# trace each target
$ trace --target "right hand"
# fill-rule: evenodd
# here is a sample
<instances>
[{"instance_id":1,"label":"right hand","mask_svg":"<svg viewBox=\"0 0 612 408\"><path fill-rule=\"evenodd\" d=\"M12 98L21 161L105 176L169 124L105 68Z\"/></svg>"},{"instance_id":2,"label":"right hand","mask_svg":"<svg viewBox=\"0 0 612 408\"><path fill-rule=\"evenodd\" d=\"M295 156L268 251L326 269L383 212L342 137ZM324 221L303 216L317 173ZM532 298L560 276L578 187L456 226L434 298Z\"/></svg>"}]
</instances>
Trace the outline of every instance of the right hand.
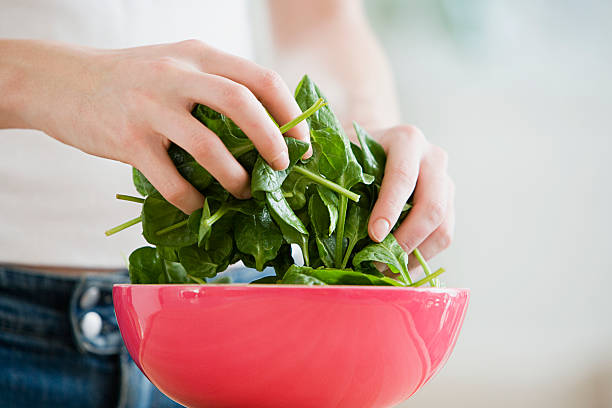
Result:
<instances>
[{"instance_id":1,"label":"right hand","mask_svg":"<svg viewBox=\"0 0 612 408\"><path fill-rule=\"evenodd\" d=\"M287 87L277 74L246 59L228 54L195 40L183 42L118 50L98 50L32 41L21 41L27 45L20 61L25 72L18 88L22 103L18 108L21 122L45 132L58 140L91 154L128 163L139 169L166 199L187 214L203 206L203 196L180 175L167 154L168 145L173 142L185 149L231 193L238 198L250 198L249 176L216 135L190 115L195 103L201 103L232 118L251 140L262 157L275 169L285 169L289 163L286 145L279 130L267 114L266 108L280 125L287 122L302 113ZM289 136L309 142L308 126L303 122L288 132Z\"/></svg>"}]
</instances>

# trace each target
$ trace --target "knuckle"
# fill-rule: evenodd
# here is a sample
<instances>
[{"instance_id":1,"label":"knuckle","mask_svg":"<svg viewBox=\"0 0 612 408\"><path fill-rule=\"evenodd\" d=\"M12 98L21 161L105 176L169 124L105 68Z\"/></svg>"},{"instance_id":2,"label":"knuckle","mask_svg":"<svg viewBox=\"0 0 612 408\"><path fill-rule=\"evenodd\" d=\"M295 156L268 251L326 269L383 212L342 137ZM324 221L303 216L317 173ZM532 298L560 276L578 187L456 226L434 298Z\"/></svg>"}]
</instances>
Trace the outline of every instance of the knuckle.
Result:
<instances>
[{"instance_id":1,"label":"knuckle","mask_svg":"<svg viewBox=\"0 0 612 408\"><path fill-rule=\"evenodd\" d=\"M211 145L207 139L200 134L196 134L191 137L191 153L198 163L208 163L212 158L213 160L215 155L212 150Z\"/></svg>"},{"instance_id":2,"label":"knuckle","mask_svg":"<svg viewBox=\"0 0 612 408\"><path fill-rule=\"evenodd\" d=\"M167 201L175 205L181 203L184 198L190 193L190 189L186 182L181 182L177 183L169 184L162 186L162 190L160 191Z\"/></svg>"},{"instance_id":3,"label":"knuckle","mask_svg":"<svg viewBox=\"0 0 612 408\"><path fill-rule=\"evenodd\" d=\"M430 224L437 226L441 224L444 218L446 207L442 202L433 200L426 204L425 211L426 211L425 215Z\"/></svg>"},{"instance_id":4,"label":"knuckle","mask_svg":"<svg viewBox=\"0 0 612 408\"><path fill-rule=\"evenodd\" d=\"M405 232L405 236L399 240L402 247L408 252L413 250L423 243L423 242L433 231L433 229L421 222L421 223L412 225L409 231L407 229Z\"/></svg>"},{"instance_id":5,"label":"knuckle","mask_svg":"<svg viewBox=\"0 0 612 408\"><path fill-rule=\"evenodd\" d=\"M440 247L444 249L448 248L452 243L453 237L452 233L448 227L441 227L439 231L439 235L438 239Z\"/></svg>"},{"instance_id":6,"label":"knuckle","mask_svg":"<svg viewBox=\"0 0 612 408\"><path fill-rule=\"evenodd\" d=\"M277 91L283 87L283 81L281 76L276 71L266 69L262 71L261 76L259 80L259 84L263 89L271 91Z\"/></svg>"},{"instance_id":7,"label":"knuckle","mask_svg":"<svg viewBox=\"0 0 612 408\"><path fill-rule=\"evenodd\" d=\"M413 240L406 237L398 236L396 234L396 239L399 245L403 248L405 252L409 253L416 248L418 243Z\"/></svg>"},{"instance_id":8,"label":"knuckle","mask_svg":"<svg viewBox=\"0 0 612 408\"><path fill-rule=\"evenodd\" d=\"M149 62L149 69L153 72L157 74L166 74L171 71L172 71L176 64L175 60L171 57L167 56L163 56L153 60Z\"/></svg>"},{"instance_id":9,"label":"knuckle","mask_svg":"<svg viewBox=\"0 0 612 408\"><path fill-rule=\"evenodd\" d=\"M178 43L179 46L185 49L192 51L203 51L207 48L206 43L198 39L188 39Z\"/></svg>"},{"instance_id":10,"label":"knuckle","mask_svg":"<svg viewBox=\"0 0 612 408\"><path fill-rule=\"evenodd\" d=\"M403 124L397 126L393 128L393 132L399 135L409 141L414 142L424 142L425 138L421 130L417 127L413 125L409 124Z\"/></svg>"},{"instance_id":11,"label":"knuckle","mask_svg":"<svg viewBox=\"0 0 612 408\"><path fill-rule=\"evenodd\" d=\"M180 53L186 54L190 56L196 60L200 68L206 71L208 66L208 58L211 54L211 47L203 41L196 39L188 39L180 42L175 45Z\"/></svg>"},{"instance_id":12,"label":"knuckle","mask_svg":"<svg viewBox=\"0 0 612 408\"><path fill-rule=\"evenodd\" d=\"M227 107L232 109L239 110L243 109L250 102L251 98L251 94L249 90L245 86L238 84L233 84L226 87L223 92L223 98Z\"/></svg>"},{"instance_id":13,"label":"knuckle","mask_svg":"<svg viewBox=\"0 0 612 408\"><path fill-rule=\"evenodd\" d=\"M416 185L416 176L415 171L410 165L408 161L402 159L398 164L391 168L391 172L401 179L404 184L412 186Z\"/></svg>"},{"instance_id":14,"label":"knuckle","mask_svg":"<svg viewBox=\"0 0 612 408\"><path fill-rule=\"evenodd\" d=\"M387 209L384 211L389 213L394 212L400 213L406 199L402 200L402 197L396 194L388 194L383 196L383 195L379 196L380 208Z\"/></svg>"},{"instance_id":15,"label":"knuckle","mask_svg":"<svg viewBox=\"0 0 612 408\"><path fill-rule=\"evenodd\" d=\"M436 145L432 145L431 148L432 153L434 157L435 157L437 161L445 165L448 163L448 154L445 150L440 147Z\"/></svg>"}]
</instances>

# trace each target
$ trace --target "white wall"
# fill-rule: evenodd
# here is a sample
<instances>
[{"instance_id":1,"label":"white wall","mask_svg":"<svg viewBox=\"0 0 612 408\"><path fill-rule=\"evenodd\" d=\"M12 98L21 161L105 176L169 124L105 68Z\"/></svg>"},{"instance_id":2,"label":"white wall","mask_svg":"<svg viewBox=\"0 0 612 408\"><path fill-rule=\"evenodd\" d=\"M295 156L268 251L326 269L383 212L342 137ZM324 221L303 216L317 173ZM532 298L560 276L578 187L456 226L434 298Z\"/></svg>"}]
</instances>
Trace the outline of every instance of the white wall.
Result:
<instances>
[{"instance_id":1,"label":"white wall","mask_svg":"<svg viewBox=\"0 0 612 408\"><path fill-rule=\"evenodd\" d=\"M467 407L612 407L612 269L610 228L612 224L612 46L612 1L492 1L374 0L366 2L375 28L390 56L397 76L404 119L421 127L427 136L450 153L450 171L457 184L457 229L454 245L433 264L447 267L447 285L472 288L472 302L457 347L446 367L403 407L439 407L452 402Z\"/></svg>"}]
</instances>

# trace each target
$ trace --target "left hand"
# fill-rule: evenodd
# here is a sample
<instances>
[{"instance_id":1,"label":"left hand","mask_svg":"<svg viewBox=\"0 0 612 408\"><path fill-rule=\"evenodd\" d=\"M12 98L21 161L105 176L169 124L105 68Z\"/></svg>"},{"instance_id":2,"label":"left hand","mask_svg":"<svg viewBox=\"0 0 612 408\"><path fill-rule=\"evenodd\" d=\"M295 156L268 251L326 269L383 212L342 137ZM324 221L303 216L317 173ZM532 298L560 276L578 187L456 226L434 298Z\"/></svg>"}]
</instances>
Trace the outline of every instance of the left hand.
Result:
<instances>
[{"instance_id":1,"label":"left hand","mask_svg":"<svg viewBox=\"0 0 612 408\"><path fill-rule=\"evenodd\" d=\"M450 245L454 231L454 185L447 172L447 153L439 147L429 143L418 128L408 125L401 125L376 133L375 138L383 147L387 155L384 177L379 196L371 214L368 228L370 237L378 243L384 239L398 219L403 206L414 191L414 205L409 214L394 234L398 242L409 255L417 246L426 259L430 259ZM420 265L411 253L409 261L409 269L413 270Z\"/></svg>"}]
</instances>

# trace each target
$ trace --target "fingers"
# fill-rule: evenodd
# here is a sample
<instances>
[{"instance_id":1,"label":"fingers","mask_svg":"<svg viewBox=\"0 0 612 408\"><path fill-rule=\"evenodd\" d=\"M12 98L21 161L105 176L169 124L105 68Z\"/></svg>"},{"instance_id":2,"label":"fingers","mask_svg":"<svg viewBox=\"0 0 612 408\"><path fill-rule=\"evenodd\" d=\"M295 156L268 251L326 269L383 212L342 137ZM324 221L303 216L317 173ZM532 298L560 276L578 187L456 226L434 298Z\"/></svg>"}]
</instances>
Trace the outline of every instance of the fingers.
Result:
<instances>
[{"instance_id":1,"label":"fingers","mask_svg":"<svg viewBox=\"0 0 612 408\"><path fill-rule=\"evenodd\" d=\"M186 56L194 61L196 67L202 71L207 73L224 77L247 87L268 110L275 119L279 126L289 122L302 113L302 112L289 89L278 73L264 68L250 60L233 55L208 47L201 43L189 41L183 44ZM309 129L306 122L302 122L288 131L286 135L310 143ZM313 152L310 148L304 157L310 157Z\"/></svg>"},{"instance_id":2,"label":"fingers","mask_svg":"<svg viewBox=\"0 0 612 408\"><path fill-rule=\"evenodd\" d=\"M208 72L226 77L246 86L261 102L275 119L279 126L289 122L302 113L302 112L289 89L278 73L264 68L249 60L220 52L219 57L210 64ZM287 136L310 143L310 137L307 123L303 121L287 132ZM305 158L312 156L312 150L310 146Z\"/></svg>"},{"instance_id":3,"label":"fingers","mask_svg":"<svg viewBox=\"0 0 612 408\"><path fill-rule=\"evenodd\" d=\"M429 260L450 246L452 240L454 235L455 222L454 201L454 186L451 180L448 180L447 184L449 193L448 192L447 210L446 215L442 223L430 236L426 238L424 242L419 245L419 249L426 260ZM417 269L420 265L416 258L410 253L409 262L409 270Z\"/></svg>"},{"instance_id":4,"label":"fingers","mask_svg":"<svg viewBox=\"0 0 612 408\"><path fill-rule=\"evenodd\" d=\"M268 115L265 109L248 88L226 78L209 74L195 72L189 75L190 79L183 84L183 91L188 98L195 98L195 101L206 105L230 117L245 133L253 143L260 154L274 169L279 170L285 169L289 163L287 147L279 130Z\"/></svg>"},{"instance_id":5,"label":"fingers","mask_svg":"<svg viewBox=\"0 0 612 408\"><path fill-rule=\"evenodd\" d=\"M375 241L380 242L385 238L397 220L406 202L414 190L419 172L419 167L424 146L424 137L415 129L410 127L406 129L395 129L382 136L387 140L383 141L383 146L386 146L387 160L385 167L385 175L383 179L379 195L371 214L368 228L370 237Z\"/></svg>"},{"instance_id":6,"label":"fingers","mask_svg":"<svg viewBox=\"0 0 612 408\"><path fill-rule=\"evenodd\" d=\"M134 163L134 164L145 176L162 195L165 199L185 213L190 214L194 211L202 207L205 198L188 182L182 177L169 157L165 148L160 145L157 149L147 150L146 154L141 154Z\"/></svg>"},{"instance_id":7,"label":"fingers","mask_svg":"<svg viewBox=\"0 0 612 408\"><path fill-rule=\"evenodd\" d=\"M405 251L409 253L422 243L425 239L443 223L447 211L449 195L448 178L446 174L447 161L446 154L443 150L435 146L430 146L421 164L420 173L414 196L414 206L405 220L395 232L396 238Z\"/></svg>"},{"instance_id":8,"label":"fingers","mask_svg":"<svg viewBox=\"0 0 612 408\"><path fill-rule=\"evenodd\" d=\"M195 159L202 166L227 190L238 199L245 199L250 197L250 181L248 173L228 150L218 136L186 112L165 112L165 115L158 115L159 119L152 119L155 130L164 135L190 153Z\"/></svg>"}]
</instances>

